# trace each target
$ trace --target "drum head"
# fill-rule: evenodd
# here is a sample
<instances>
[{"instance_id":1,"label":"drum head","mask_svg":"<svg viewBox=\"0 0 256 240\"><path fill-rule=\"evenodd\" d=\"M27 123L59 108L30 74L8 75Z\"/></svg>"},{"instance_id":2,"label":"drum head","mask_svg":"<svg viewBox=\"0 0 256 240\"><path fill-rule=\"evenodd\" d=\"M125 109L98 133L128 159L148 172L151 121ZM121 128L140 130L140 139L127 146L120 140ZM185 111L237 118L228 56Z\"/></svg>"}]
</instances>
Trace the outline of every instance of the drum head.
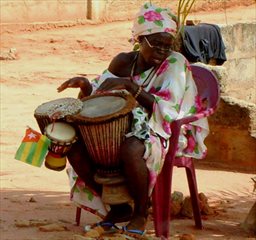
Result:
<instances>
[{"instance_id":1,"label":"drum head","mask_svg":"<svg viewBox=\"0 0 256 240\"><path fill-rule=\"evenodd\" d=\"M93 95L82 99L83 103L83 108L78 114L70 116L71 120L75 122L79 122L85 124L97 123L114 119L119 117L124 116L131 112L136 105L136 100L129 94L127 94L120 92L116 93L108 93Z\"/></svg>"},{"instance_id":2,"label":"drum head","mask_svg":"<svg viewBox=\"0 0 256 240\"><path fill-rule=\"evenodd\" d=\"M124 98L117 96L103 96L98 98L88 99L89 100L83 102L83 108L79 114L81 115L81 116L94 118L95 117L100 117L115 113L119 111L124 108L126 104L126 100Z\"/></svg>"},{"instance_id":3,"label":"drum head","mask_svg":"<svg viewBox=\"0 0 256 240\"><path fill-rule=\"evenodd\" d=\"M70 143L75 139L76 133L74 128L69 124L61 122L56 122L48 125L45 129L45 133L47 137L54 141L61 142L70 142Z\"/></svg>"},{"instance_id":4,"label":"drum head","mask_svg":"<svg viewBox=\"0 0 256 240\"><path fill-rule=\"evenodd\" d=\"M34 113L36 117L37 116L47 116L51 117L54 114L58 113L58 118L63 118L66 116L78 113L82 108L83 104L81 100L73 98L62 98L44 103L37 107Z\"/></svg>"}]
</instances>

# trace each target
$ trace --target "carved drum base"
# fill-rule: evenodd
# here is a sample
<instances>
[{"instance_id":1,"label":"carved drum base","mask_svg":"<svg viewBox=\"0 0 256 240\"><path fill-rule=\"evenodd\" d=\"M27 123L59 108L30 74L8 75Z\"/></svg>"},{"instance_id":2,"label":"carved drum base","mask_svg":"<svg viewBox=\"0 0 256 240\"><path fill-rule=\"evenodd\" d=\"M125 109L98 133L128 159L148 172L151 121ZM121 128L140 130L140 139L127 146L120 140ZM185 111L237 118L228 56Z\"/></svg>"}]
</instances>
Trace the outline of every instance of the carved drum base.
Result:
<instances>
[{"instance_id":1,"label":"carved drum base","mask_svg":"<svg viewBox=\"0 0 256 240\"><path fill-rule=\"evenodd\" d=\"M133 201L128 191L127 187L125 183L125 179L122 175L110 177L102 176L98 175L97 173L94 177L96 182L103 185L102 198L103 202L106 204L114 205L119 204L132 202Z\"/></svg>"}]
</instances>

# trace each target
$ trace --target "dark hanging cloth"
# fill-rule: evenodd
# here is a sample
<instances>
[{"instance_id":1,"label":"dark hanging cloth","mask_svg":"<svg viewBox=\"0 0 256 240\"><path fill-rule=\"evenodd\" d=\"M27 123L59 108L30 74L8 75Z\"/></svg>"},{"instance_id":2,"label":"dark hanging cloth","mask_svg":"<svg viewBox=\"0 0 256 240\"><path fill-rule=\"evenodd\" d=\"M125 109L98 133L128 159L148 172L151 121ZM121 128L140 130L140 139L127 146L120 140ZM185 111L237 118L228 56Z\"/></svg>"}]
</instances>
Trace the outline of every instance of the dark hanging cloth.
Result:
<instances>
[{"instance_id":1,"label":"dark hanging cloth","mask_svg":"<svg viewBox=\"0 0 256 240\"><path fill-rule=\"evenodd\" d=\"M203 23L193 26L185 26L184 30L183 39L183 49L182 51L185 57L191 62L200 62L208 64L210 59L215 59L217 65L222 65L226 60L225 47L222 38L221 34L220 29L217 25L211 24Z\"/></svg>"}]
</instances>

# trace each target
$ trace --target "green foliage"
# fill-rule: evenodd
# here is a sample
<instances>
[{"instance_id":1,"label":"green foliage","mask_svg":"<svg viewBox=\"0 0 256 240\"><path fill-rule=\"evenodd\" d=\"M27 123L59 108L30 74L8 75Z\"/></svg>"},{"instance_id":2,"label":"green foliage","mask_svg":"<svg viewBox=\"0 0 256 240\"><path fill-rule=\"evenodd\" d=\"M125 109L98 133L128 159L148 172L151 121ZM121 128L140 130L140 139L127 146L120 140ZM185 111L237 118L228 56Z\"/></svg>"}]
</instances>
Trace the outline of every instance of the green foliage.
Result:
<instances>
[{"instance_id":1,"label":"green foliage","mask_svg":"<svg viewBox=\"0 0 256 240\"><path fill-rule=\"evenodd\" d=\"M178 31L177 35L178 34L183 31L186 19L189 14L192 7L195 4L196 0L179 0L177 14L177 19Z\"/></svg>"}]
</instances>

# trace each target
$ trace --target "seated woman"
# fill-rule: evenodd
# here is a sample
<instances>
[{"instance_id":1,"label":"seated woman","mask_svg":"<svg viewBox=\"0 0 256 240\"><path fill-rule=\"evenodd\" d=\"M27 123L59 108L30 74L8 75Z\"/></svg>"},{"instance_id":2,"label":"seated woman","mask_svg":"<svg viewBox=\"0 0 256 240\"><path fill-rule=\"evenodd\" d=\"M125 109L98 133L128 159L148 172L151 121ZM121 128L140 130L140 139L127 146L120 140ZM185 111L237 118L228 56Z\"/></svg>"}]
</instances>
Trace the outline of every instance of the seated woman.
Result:
<instances>
[{"instance_id":1,"label":"seated woman","mask_svg":"<svg viewBox=\"0 0 256 240\"><path fill-rule=\"evenodd\" d=\"M97 214L105 216L103 220L113 223L129 220L128 225L122 229L128 234L143 234L147 221L149 200L158 175L161 171L169 145L168 141L172 134L170 127L172 121L194 113L200 109L196 88L188 61L179 53L172 50L177 30L176 22L172 20L172 15L169 10L157 7L150 3L146 3L141 8L135 18L132 32L133 38L139 45L139 50L126 53L121 53L114 57L109 66L98 79L94 79L91 84L87 78L76 77L64 82L58 89L59 93L67 88L77 87L81 89L79 97L81 98L101 91L126 90L136 98L138 105L133 111L133 123L131 131L127 136L121 147L120 152L123 173L127 181L129 191L134 201L134 208L131 215L130 208L124 205L118 206L112 206L108 212L100 199L101 187L95 183L93 177L95 169L82 142L76 143L68 157L73 168L68 170L72 187L72 199ZM206 148L203 142L208 133L207 119L202 119L184 127L180 137L179 153L196 158L202 158L206 152ZM91 198L81 196L81 194L90 194Z\"/></svg>"}]
</instances>

